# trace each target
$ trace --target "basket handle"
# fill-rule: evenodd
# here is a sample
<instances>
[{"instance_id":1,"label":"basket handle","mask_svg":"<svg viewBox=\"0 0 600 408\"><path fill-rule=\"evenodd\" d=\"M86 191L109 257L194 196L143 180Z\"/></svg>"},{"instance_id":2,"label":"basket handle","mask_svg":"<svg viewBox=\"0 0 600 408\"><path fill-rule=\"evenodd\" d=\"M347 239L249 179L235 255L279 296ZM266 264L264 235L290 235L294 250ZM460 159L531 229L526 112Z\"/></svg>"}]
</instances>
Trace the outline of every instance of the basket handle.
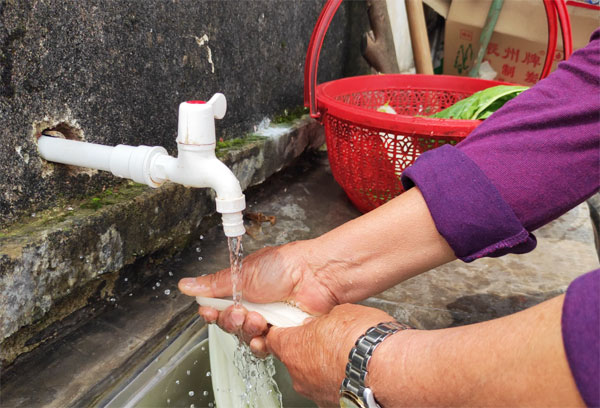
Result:
<instances>
[{"instance_id":1,"label":"basket handle","mask_svg":"<svg viewBox=\"0 0 600 408\"><path fill-rule=\"evenodd\" d=\"M571 26L570 19L567 8L566 0L561 0L555 3L558 14L561 27L561 32L563 43L564 56L564 60L567 60L571 55L573 51L572 36L572 30Z\"/></svg>"},{"instance_id":2,"label":"basket handle","mask_svg":"<svg viewBox=\"0 0 600 408\"><path fill-rule=\"evenodd\" d=\"M320 14L311 36L305 60L304 75L304 106L309 108L310 116L318 120L321 116L317 106L316 89L318 62L324 38L327 30L342 0L328 0ZM543 0L547 16L548 24L548 46L546 54L546 59L540 76L540 80L546 77L550 72L553 63L557 40L557 29L556 20L557 14L559 19L562 34L565 60L572 54L572 41L570 21L566 6L565 0Z\"/></svg>"},{"instance_id":3,"label":"basket handle","mask_svg":"<svg viewBox=\"0 0 600 408\"><path fill-rule=\"evenodd\" d=\"M316 87L318 64L320 53L325 35L334 15L341 4L342 0L328 0L319 16L318 20L311 36L306 56L304 74L304 106L310 108L310 116L317 119L321 116L317 108Z\"/></svg>"},{"instance_id":4,"label":"basket handle","mask_svg":"<svg viewBox=\"0 0 600 408\"><path fill-rule=\"evenodd\" d=\"M556 49L557 37L557 30L556 19L557 15L560 23L561 33L563 41L564 60L568 59L572 53L572 35L570 21L566 6L565 0L543 0L548 22L548 44L545 61L543 68L540 75L540 80L548 76L551 70L554 60Z\"/></svg>"}]
</instances>

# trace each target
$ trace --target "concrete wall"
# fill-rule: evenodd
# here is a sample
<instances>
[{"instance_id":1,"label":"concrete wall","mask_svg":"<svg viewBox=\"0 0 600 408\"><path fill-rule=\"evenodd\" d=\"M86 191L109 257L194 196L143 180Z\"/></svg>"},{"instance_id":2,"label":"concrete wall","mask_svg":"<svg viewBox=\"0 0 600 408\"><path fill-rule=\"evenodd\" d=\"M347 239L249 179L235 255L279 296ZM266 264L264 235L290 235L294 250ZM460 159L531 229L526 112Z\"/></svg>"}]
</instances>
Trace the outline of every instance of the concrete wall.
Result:
<instances>
[{"instance_id":1,"label":"concrete wall","mask_svg":"<svg viewBox=\"0 0 600 408\"><path fill-rule=\"evenodd\" d=\"M297 1L281 0L222 1L180 0L117 1L0 0L0 126L3 140L0 146L0 228L7 226L19 218L56 205L67 205L69 200L99 191L115 183L113 176L46 164L37 156L35 138L42 129L53 128L67 137L105 144L161 145L174 153L178 103L190 99L208 99L215 91L223 92L228 98L229 108L226 118L218 123L218 137L239 137L250 131L262 118L302 104L304 58L310 35L324 1L306 0ZM329 80L361 70L358 42L366 21L364 2L346 2L340 9L328 33L320 64L320 81Z\"/></svg>"}]
</instances>

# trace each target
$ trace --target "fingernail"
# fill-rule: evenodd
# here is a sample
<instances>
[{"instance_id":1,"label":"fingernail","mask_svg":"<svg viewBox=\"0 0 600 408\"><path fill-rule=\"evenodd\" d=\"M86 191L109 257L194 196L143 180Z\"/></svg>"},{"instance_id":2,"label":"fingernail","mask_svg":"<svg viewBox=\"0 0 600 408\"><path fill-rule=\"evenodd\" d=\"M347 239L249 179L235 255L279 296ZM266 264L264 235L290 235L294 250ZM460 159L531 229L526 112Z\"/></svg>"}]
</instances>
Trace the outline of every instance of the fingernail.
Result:
<instances>
[{"instance_id":1,"label":"fingernail","mask_svg":"<svg viewBox=\"0 0 600 408\"><path fill-rule=\"evenodd\" d=\"M313 320L315 320L315 317L308 317L304 319L302 323L304 325L309 323Z\"/></svg>"},{"instance_id":2,"label":"fingernail","mask_svg":"<svg viewBox=\"0 0 600 408\"><path fill-rule=\"evenodd\" d=\"M204 284L199 284L197 278L184 278L180 280L179 285L180 289L185 291L196 292L193 294L197 295L210 296L211 292L210 288Z\"/></svg>"},{"instance_id":3,"label":"fingernail","mask_svg":"<svg viewBox=\"0 0 600 408\"><path fill-rule=\"evenodd\" d=\"M253 354L260 358L264 358L269 354L264 351L258 348L258 347L255 342L251 341L249 346Z\"/></svg>"},{"instance_id":4,"label":"fingernail","mask_svg":"<svg viewBox=\"0 0 600 408\"><path fill-rule=\"evenodd\" d=\"M216 318L215 314L211 313L208 311L204 310L200 310L199 313L204 320L208 323L214 323L216 320Z\"/></svg>"},{"instance_id":5,"label":"fingernail","mask_svg":"<svg viewBox=\"0 0 600 408\"><path fill-rule=\"evenodd\" d=\"M181 286L187 289L191 289L195 287L196 285L196 279L194 278L182 278L180 282Z\"/></svg>"},{"instance_id":6,"label":"fingernail","mask_svg":"<svg viewBox=\"0 0 600 408\"><path fill-rule=\"evenodd\" d=\"M216 323L217 319L209 316L209 317L202 316L207 323Z\"/></svg>"},{"instance_id":7,"label":"fingernail","mask_svg":"<svg viewBox=\"0 0 600 408\"><path fill-rule=\"evenodd\" d=\"M243 312L234 310L234 311L231 312L231 318L236 327L240 327L243 325L245 318L245 316Z\"/></svg>"}]
</instances>

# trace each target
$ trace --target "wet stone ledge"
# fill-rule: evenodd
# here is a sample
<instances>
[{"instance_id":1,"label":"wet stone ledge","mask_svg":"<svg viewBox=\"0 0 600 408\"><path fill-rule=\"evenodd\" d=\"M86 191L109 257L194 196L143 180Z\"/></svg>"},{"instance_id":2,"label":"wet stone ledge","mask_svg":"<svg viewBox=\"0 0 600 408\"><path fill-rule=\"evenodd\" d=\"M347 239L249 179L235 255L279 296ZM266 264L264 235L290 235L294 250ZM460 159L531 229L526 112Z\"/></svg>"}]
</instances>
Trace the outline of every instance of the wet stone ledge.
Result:
<instances>
[{"instance_id":1,"label":"wet stone ledge","mask_svg":"<svg viewBox=\"0 0 600 408\"><path fill-rule=\"evenodd\" d=\"M182 250L189 242L218 221L214 216L214 192L209 189L192 189L169 183L156 190L131 182L125 182L119 186L78 203L32 215L31 219L0 231L0 355L2 366L9 364L19 355L33 349L63 332L68 327L75 327L90 316L91 310L83 311L85 306L96 301L109 300L118 289L114 285L123 270L137 262L157 263ZM260 183L273 174L294 161L304 150L318 148L325 141L322 127L306 115L290 123L267 127L248 137L219 150L218 155L236 174L243 189Z\"/></svg>"}]
</instances>

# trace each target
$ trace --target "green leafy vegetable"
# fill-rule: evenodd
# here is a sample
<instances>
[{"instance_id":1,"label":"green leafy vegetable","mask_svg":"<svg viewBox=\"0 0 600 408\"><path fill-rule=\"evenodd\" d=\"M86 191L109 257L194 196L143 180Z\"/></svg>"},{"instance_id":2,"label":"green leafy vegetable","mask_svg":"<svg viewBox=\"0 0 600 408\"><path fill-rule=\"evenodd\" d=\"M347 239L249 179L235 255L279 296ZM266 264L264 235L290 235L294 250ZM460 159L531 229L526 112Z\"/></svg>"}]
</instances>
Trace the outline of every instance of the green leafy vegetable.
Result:
<instances>
[{"instance_id":1,"label":"green leafy vegetable","mask_svg":"<svg viewBox=\"0 0 600 408\"><path fill-rule=\"evenodd\" d=\"M434 118L461 119L468 119L472 120L481 119L486 119L493 113L499 109L507 102L529 88L525 86L518 86L500 85L479 91L470 96L439 112L430 116Z\"/></svg>"}]
</instances>

